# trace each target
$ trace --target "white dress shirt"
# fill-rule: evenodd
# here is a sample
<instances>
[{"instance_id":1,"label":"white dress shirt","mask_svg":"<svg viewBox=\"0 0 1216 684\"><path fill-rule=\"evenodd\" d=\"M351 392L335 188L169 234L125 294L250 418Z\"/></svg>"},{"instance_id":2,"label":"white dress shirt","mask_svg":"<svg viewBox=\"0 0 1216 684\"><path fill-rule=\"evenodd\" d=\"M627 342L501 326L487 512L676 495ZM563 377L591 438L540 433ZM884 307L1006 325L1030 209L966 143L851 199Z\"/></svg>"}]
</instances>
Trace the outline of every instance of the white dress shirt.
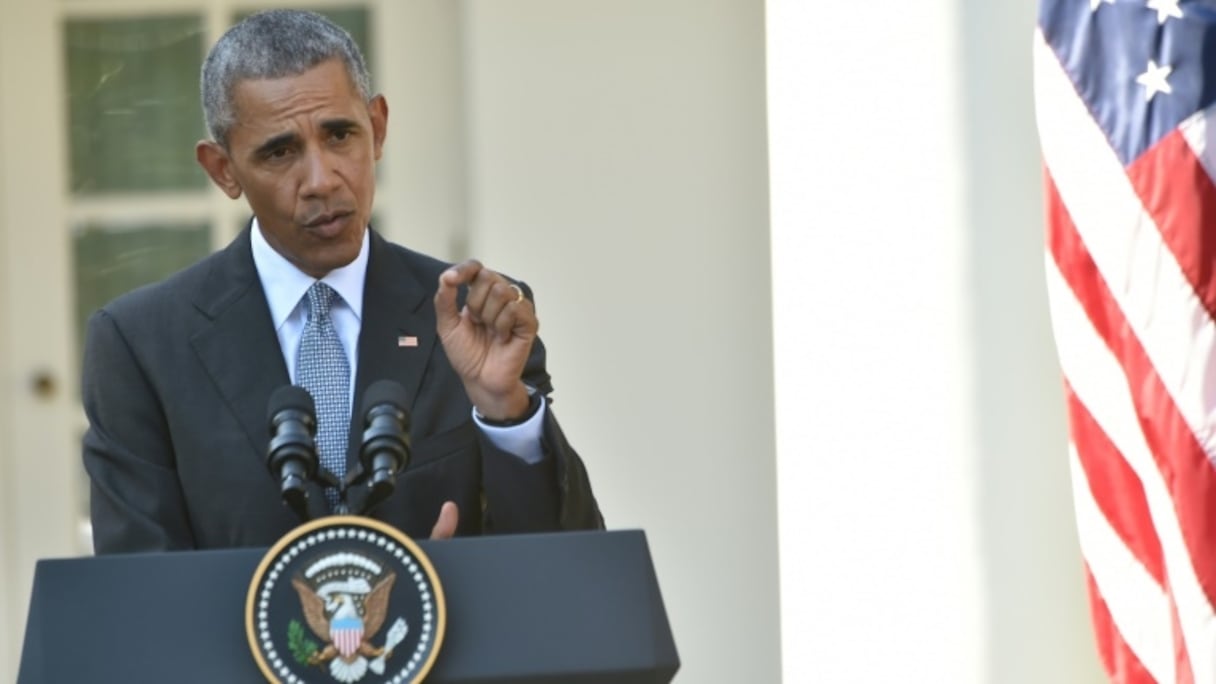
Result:
<instances>
[{"instance_id":1,"label":"white dress shirt","mask_svg":"<svg viewBox=\"0 0 1216 684\"><path fill-rule=\"evenodd\" d=\"M252 255L292 383L296 382L295 361L307 318L306 292L316 280L302 271L271 247L265 238L255 217L251 233ZM331 318L349 362L351 377L351 402L353 407L354 379L357 375L358 357L358 341L361 325L364 284L369 255L369 241L365 230L359 255L350 264L332 271L322 278L340 296L331 305ZM531 464L539 463L543 457L540 441L546 404L543 400L540 409L528 420L516 426L500 427L486 425L473 410L473 420L496 447Z\"/></svg>"}]
</instances>

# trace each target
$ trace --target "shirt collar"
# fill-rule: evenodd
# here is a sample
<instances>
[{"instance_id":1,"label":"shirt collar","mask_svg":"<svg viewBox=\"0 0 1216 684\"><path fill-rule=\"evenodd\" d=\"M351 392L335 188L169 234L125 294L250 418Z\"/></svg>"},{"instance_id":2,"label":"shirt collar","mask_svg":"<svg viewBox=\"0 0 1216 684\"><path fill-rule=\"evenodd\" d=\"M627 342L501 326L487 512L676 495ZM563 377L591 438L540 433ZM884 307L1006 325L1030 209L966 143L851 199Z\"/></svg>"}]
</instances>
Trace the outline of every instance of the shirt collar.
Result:
<instances>
[{"instance_id":1,"label":"shirt collar","mask_svg":"<svg viewBox=\"0 0 1216 684\"><path fill-rule=\"evenodd\" d=\"M275 330L279 330L294 311L316 279L303 272L268 244L255 217L250 231L253 261L266 296ZM365 228L360 251L354 261L325 275L321 280L333 288L360 321L362 312L363 292L369 253L369 242Z\"/></svg>"}]
</instances>

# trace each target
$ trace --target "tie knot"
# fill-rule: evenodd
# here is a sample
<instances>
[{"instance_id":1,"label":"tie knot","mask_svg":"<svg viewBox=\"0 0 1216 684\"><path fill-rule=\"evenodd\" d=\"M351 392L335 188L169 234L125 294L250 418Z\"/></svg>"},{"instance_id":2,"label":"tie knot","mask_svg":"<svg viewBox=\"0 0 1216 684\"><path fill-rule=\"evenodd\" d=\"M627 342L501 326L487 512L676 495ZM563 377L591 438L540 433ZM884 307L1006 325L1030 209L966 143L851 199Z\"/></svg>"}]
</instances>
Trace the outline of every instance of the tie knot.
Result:
<instances>
[{"instance_id":1,"label":"tie knot","mask_svg":"<svg viewBox=\"0 0 1216 684\"><path fill-rule=\"evenodd\" d=\"M328 318L332 302L337 293L329 286L325 282L317 281L311 286L307 292L308 304L309 309L308 314L309 320L323 320Z\"/></svg>"}]
</instances>

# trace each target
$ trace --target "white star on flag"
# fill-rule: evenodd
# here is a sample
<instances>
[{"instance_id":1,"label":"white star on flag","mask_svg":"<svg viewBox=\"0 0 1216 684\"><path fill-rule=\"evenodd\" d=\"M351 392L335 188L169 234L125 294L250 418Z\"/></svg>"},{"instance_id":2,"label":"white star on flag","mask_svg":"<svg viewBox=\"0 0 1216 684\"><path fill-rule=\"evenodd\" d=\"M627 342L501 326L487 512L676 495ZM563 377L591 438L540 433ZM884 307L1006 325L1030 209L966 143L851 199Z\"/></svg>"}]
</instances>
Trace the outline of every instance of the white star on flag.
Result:
<instances>
[{"instance_id":1,"label":"white star on flag","mask_svg":"<svg viewBox=\"0 0 1216 684\"><path fill-rule=\"evenodd\" d=\"M1159 92L1170 94L1172 90L1167 80L1172 70L1172 66L1158 66L1154 60L1149 60L1146 71L1136 77L1136 82L1145 87L1145 100L1150 101Z\"/></svg>"},{"instance_id":2,"label":"white star on flag","mask_svg":"<svg viewBox=\"0 0 1216 684\"><path fill-rule=\"evenodd\" d=\"M1090 0L1090 4L1091 12L1096 11L1100 5L1104 2L1108 4L1114 4L1114 0Z\"/></svg>"},{"instance_id":3,"label":"white star on flag","mask_svg":"<svg viewBox=\"0 0 1216 684\"><path fill-rule=\"evenodd\" d=\"M1179 0L1147 0L1147 7L1157 12L1159 24L1164 24L1167 18L1171 17L1176 18L1182 18L1183 14L1179 6Z\"/></svg>"}]
</instances>

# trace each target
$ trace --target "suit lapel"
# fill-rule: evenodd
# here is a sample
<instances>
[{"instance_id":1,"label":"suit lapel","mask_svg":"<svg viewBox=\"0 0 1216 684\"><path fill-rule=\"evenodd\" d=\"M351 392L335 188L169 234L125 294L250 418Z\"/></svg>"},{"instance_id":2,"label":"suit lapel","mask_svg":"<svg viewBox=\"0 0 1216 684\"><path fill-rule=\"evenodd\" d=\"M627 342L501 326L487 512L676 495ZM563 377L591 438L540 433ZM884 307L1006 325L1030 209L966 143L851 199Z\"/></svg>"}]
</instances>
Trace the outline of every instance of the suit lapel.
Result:
<instances>
[{"instance_id":1,"label":"suit lapel","mask_svg":"<svg viewBox=\"0 0 1216 684\"><path fill-rule=\"evenodd\" d=\"M268 440L267 401L274 390L290 381L266 300L253 264L248 227L233 243L213 258L213 267L206 282L195 298L195 305L208 321L191 339L191 343L202 364L246 433L254 451L260 458Z\"/></svg>"},{"instance_id":2,"label":"suit lapel","mask_svg":"<svg viewBox=\"0 0 1216 684\"><path fill-rule=\"evenodd\" d=\"M368 231L371 242L364 293L355 394L352 409L348 473L355 473L362 438L363 422L362 398L370 385L381 379L394 380L402 385L410 399L412 409L437 336L433 306L426 306L435 291L435 285L420 282L415 270L410 268L408 262L374 231Z\"/></svg>"}]
</instances>

